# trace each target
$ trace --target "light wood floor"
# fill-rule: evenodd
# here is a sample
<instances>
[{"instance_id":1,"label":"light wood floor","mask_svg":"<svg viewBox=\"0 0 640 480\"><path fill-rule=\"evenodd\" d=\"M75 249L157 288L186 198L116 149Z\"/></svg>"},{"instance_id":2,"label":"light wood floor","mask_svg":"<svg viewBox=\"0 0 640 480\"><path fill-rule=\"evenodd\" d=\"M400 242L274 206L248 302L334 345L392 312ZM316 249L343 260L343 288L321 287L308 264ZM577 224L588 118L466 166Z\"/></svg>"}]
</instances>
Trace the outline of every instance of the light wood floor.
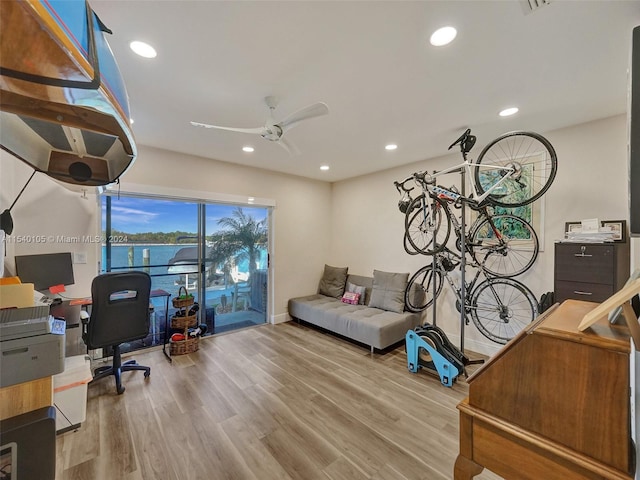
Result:
<instances>
[{"instance_id":1,"label":"light wood floor","mask_svg":"<svg viewBox=\"0 0 640 480\"><path fill-rule=\"evenodd\" d=\"M221 479L248 480L430 480L451 479L458 448L458 415L455 405L466 396L468 388L461 378L453 388L443 387L438 379L424 372L408 373L404 348L371 356L368 349L304 326L291 322L277 325L266 325L201 340L199 352L174 358L171 365L160 350L134 355L139 362L152 368L150 378L145 381L141 372L126 372L122 378L127 391L117 396L113 379L104 379L88 387L87 420L78 431L65 433L57 438L57 480L89 480L116 479L126 480ZM498 479L486 470L477 479Z\"/></svg>"}]
</instances>

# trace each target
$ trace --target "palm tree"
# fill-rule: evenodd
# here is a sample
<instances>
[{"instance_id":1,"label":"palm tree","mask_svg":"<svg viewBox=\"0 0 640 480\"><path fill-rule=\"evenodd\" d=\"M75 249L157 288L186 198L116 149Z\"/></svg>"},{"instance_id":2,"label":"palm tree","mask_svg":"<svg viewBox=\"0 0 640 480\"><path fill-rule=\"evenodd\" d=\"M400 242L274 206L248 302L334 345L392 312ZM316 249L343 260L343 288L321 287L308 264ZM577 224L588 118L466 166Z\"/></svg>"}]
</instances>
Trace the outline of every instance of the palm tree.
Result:
<instances>
[{"instance_id":1,"label":"palm tree","mask_svg":"<svg viewBox=\"0 0 640 480\"><path fill-rule=\"evenodd\" d=\"M250 274L256 271L256 264L259 254L260 248L267 246L267 233L266 220L257 221L252 216L245 213L241 207L237 207L232 213L230 217L223 217L218 220L218 224L226 228L211 235L211 240L213 245L212 260L217 260L224 261L232 257L236 264L245 259L248 260Z\"/></svg>"},{"instance_id":2,"label":"palm tree","mask_svg":"<svg viewBox=\"0 0 640 480\"><path fill-rule=\"evenodd\" d=\"M245 213L241 207L237 207L232 213L230 217L224 217L218 220L218 224L225 228L211 235L212 248L209 257L216 265L222 264L226 277L232 268L243 260L248 260L249 270L249 278L255 271L260 248L267 246L267 231L266 220L257 221L252 216ZM233 307L234 312L238 295L236 283Z\"/></svg>"}]
</instances>

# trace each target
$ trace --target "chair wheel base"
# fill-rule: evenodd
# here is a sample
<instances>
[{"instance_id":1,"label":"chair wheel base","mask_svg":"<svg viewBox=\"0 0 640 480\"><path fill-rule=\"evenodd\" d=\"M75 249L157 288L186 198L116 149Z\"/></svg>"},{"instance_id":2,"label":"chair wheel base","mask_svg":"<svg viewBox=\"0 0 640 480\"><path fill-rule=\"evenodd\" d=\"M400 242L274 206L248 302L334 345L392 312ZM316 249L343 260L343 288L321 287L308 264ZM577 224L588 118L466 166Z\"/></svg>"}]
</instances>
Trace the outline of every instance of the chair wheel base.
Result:
<instances>
[{"instance_id":1,"label":"chair wheel base","mask_svg":"<svg viewBox=\"0 0 640 480\"><path fill-rule=\"evenodd\" d=\"M121 376L122 372L128 371L139 370L144 372L144 379L148 378L150 375L150 367L139 365L136 360L129 360L125 362L121 362L120 352L118 347L114 347L114 358L112 366L103 366L94 370L94 376L91 383L102 378L113 376L115 377L117 395L122 394L125 390L125 386L122 386Z\"/></svg>"}]
</instances>

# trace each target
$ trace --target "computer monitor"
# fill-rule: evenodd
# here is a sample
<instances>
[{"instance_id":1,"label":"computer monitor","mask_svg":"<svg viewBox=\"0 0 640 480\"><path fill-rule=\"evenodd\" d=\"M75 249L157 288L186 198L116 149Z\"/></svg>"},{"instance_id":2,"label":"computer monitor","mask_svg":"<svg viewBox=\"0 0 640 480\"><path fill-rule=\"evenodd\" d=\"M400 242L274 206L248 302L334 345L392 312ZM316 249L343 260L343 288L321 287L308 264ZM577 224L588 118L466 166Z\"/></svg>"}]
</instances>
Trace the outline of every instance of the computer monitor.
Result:
<instances>
[{"instance_id":1,"label":"computer monitor","mask_svg":"<svg viewBox=\"0 0 640 480\"><path fill-rule=\"evenodd\" d=\"M23 283L33 283L35 291L48 291L50 287L60 285L70 285L74 284L74 278L71 252L59 253L15 256L16 274Z\"/></svg>"}]
</instances>

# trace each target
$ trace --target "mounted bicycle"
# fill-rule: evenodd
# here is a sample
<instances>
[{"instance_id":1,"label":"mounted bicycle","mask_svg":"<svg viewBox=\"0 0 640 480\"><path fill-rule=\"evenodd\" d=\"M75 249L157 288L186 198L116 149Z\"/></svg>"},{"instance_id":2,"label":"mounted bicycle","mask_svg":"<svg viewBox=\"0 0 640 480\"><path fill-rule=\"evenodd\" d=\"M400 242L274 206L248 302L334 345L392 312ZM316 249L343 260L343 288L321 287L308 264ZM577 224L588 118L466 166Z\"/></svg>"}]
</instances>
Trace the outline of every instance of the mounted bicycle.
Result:
<instances>
[{"instance_id":1,"label":"mounted bicycle","mask_svg":"<svg viewBox=\"0 0 640 480\"><path fill-rule=\"evenodd\" d=\"M475 208L479 215L468 229L465 238L465 247L477 263L482 263L486 271L494 276L503 277L513 277L521 274L526 271L534 264L539 252L539 245L538 238L533 227L523 218L510 214L494 214L491 206L483 205ZM460 252L461 246L462 226L455 215L450 210L451 199L439 198L435 211L442 209L446 220L452 224L456 237L456 247ZM413 247L410 233L405 231L404 242L405 251L412 255L420 253L427 254L434 254L429 248L418 250ZM450 235L450 228L439 228L437 245L446 245ZM418 209L413 214L409 225L419 225L418 221L414 217L422 216L422 211ZM398 184L399 189L405 188L402 184ZM406 197L402 202L408 206Z\"/></svg>"},{"instance_id":2,"label":"mounted bicycle","mask_svg":"<svg viewBox=\"0 0 640 480\"><path fill-rule=\"evenodd\" d=\"M456 307L460 312L464 305L466 323L471 319L479 331L487 338L497 343L505 344L536 317L538 304L535 296L523 283L511 278L497 278L489 275L483 263L473 261L469 264L477 270L472 280L465 283L465 293L462 299L462 286L455 282L450 273L460 265L462 257L445 247L444 251L436 253L433 257L433 263L418 270L409 280L405 293L405 308L412 312L420 312L428 308L441 293L445 278L456 298ZM416 303L413 296L406 294L414 289L414 284L424 292L422 302ZM482 282L481 275L485 278Z\"/></svg>"},{"instance_id":3,"label":"mounted bicycle","mask_svg":"<svg viewBox=\"0 0 640 480\"><path fill-rule=\"evenodd\" d=\"M487 214L486 206L490 205L511 208L527 205L541 197L548 189L554 180L557 169L557 156L551 144L539 134L528 132L510 132L499 137L484 148L475 164L467 161L467 154L475 143L476 139L468 128L449 148L459 144L464 162L455 166L435 173L417 172L400 182L394 182L398 190L406 196L401 201L406 201L412 188L407 188L406 183L413 180L423 192L405 206L405 239L416 252L430 255L443 250L450 236L453 216L446 203L465 204L478 211L487 222L485 230L488 235L483 240L493 238L492 243L501 247L501 251L495 250L494 254L506 256L510 253L507 245L513 237L504 234L504 229L491 220L494 216ZM472 179L470 196L464 196L454 188L448 189L436 184L436 178L453 172L462 172ZM527 262L517 268L513 268L511 273L496 271L491 273L503 276L515 276L530 267ZM533 232L531 226L523 220L522 231ZM508 223L518 222L513 215L502 220ZM470 244L477 243L478 238L470 237ZM534 259L537 255L537 241L536 237ZM530 240L528 232L524 240Z\"/></svg>"}]
</instances>

